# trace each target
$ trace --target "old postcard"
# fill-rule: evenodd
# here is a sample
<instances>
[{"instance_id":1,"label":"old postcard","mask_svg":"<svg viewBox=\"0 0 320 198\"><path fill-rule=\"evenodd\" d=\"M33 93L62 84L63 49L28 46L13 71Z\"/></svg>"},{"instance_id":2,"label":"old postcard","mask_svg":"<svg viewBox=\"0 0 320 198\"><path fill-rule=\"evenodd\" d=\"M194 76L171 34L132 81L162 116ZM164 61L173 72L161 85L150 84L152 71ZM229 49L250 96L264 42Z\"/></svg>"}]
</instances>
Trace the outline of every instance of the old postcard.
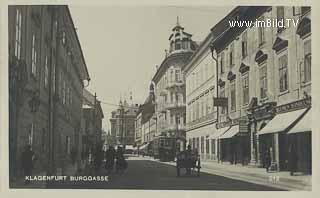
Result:
<instances>
[{"instance_id":1,"label":"old postcard","mask_svg":"<svg viewBox=\"0 0 320 198\"><path fill-rule=\"evenodd\" d=\"M314 138L317 110L314 106L314 96L317 84L313 79L317 63L313 60L314 30L312 26L316 9L308 3L282 5L272 4L194 4L101 4L97 2L81 4L69 2L41 3L7 3L2 8L5 24L1 41L2 52L1 56L8 60L1 63L7 73L6 93L7 111L8 128L3 132L8 134L5 140L7 160L0 163L7 163L8 190L29 189L75 189L144 190L207 191L314 191L317 185L312 181L317 167L313 166Z\"/></svg>"}]
</instances>

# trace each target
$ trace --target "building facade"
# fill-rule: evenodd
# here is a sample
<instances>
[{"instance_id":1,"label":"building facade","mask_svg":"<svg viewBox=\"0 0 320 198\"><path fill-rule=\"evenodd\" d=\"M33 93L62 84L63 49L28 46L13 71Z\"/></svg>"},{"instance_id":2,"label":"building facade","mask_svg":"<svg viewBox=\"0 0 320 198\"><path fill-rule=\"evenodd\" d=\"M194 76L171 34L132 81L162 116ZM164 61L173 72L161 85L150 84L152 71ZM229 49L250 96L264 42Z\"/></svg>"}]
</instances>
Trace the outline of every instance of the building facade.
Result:
<instances>
[{"instance_id":1,"label":"building facade","mask_svg":"<svg viewBox=\"0 0 320 198\"><path fill-rule=\"evenodd\" d=\"M35 165L35 171L45 171L50 173L63 172L66 163L70 162L70 151L72 147L78 148L81 117L82 95L82 90L84 86L83 80L89 80L89 76L78 38L74 26L70 12L67 6L20 6L9 6L8 12L9 16L8 22L9 38L9 110L10 166L10 179L20 174L21 167L18 167L20 156L26 145L30 145L38 159Z\"/></svg>"},{"instance_id":2,"label":"building facade","mask_svg":"<svg viewBox=\"0 0 320 198\"><path fill-rule=\"evenodd\" d=\"M192 35L184 31L184 28L177 21L177 25L172 29L172 33L169 38L170 44L170 50L166 54L165 58L157 70L153 78L153 82L155 85L156 107L157 128L157 132L156 136L162 136L173 137L177 139L177 149L180 150L185 146L186 116L186 111L185 78L182 71L182 68L186 63L197 47L197 44L191 39Z\"/></svg>"},{"instance_id":3,"label":"building facade","mask_svg":"<svg viewBox=\"0 0 320 198\"><path fill-rule=\"evenodd\" d=\"M187 127L186 138L191 148L198 151L202 159L217 160L217 144L216 139L212 138L212 136L216 130L216 109L213 105L213 99L216 94L216 66L211 53L210 45L213 40L213 35L210 33L200 45L191 57L188 63L184 66L183 71L185 73L186 83L186 97L187 107L186 107Z\"/></svg>"},{"instance_id":4,"label":"building facade","mask_svg":"<svg viewBox=\"0 0 320 198\"><path fill-rule=\"evenodd\" d=\"M136 146L140 149L138 150L143 150L150 155L152 155L153 148L152 143L154 139L156 136L157 124L157 120L155 112L155 99L154 88L153 84L151 84L149 90L149 94L145 101L142 105L139 106L139 109L136 116L136 122L135 126L136 134L135 138Z\"/></svg>"},{"instance_id":5,"label":"building facade","mask_svg":"<svg viewBox=\"0 0 320 198\"><path fill-rule=\"evenodd\" d=\"M270 155L272 162L271 169L278 170L288 170L293 164L298 169L305 172L311 172L311 129L310 125L311 103L311 30L310 7L237 7L225 18L226 22L234 20L258 21L264 23L271 20L284 20L285 27L265 27L261 26L249 28L243 27L236 27L232 28L225 26L212 43L212 48L215 52L218 67L217 78L218 98L227 102L218 105L218 119L217 128L226 131L219 137L220 143L221 160L236 163L250 164L265 167L266 155ZM288 23L287 19L292 19Z\"/></svg>"},{"instance_id":6,"label":"building facade","mask_svg":"<svg viewBox=\"0 0 320 198\"><path fill-rule=\"evenodd\" d=\"M138 111L139 107L138 104L129 104L125 99L122 103L121 99L119 103L119 108L111 113L110 124L111 122L111 135L115 140L117 145L134 145L135 141L135 123L136 115Z\"/></svg>"},{"instance_id":7,"label":"building facade","mask_svg":"<svg viewBox=\"0 0 320 198\"><path fill-rule=\"evenodd\" d=\"M81 141L81 152L86 154L92 152L93 152L97 145L101 144L102 142L102 121L104 117L104 115L101 107L101 103L97 98L96 94L94 95L91 93L86 89L84 89L83 92L82 118Z\"/></svg>"}]
</instances>

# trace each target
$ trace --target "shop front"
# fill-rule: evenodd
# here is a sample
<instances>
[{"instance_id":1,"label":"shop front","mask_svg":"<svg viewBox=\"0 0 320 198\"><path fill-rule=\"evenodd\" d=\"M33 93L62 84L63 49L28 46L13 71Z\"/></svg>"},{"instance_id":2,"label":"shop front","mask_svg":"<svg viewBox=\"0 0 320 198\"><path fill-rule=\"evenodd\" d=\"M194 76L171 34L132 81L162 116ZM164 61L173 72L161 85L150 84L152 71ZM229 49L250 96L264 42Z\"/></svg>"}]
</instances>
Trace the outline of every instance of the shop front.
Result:
<instances>
[{"instance_id":1,"label":"shop front","mask_svg":"<svg viewBox=\"0 0 320 198\"><path fill-rule=\"evenodd\" d=\"M244 164L242 165L248 164L250 155L250 137L246 134L240 133L239 125L236 125L231 127L222 135L219 138L221 142L221 157L222 161L227 161L231 163L232 164L239 164L237 163Z\"/></svg>"},{"instance_id":2,"label":"shop front","mask_svg":"<svg viewBox=\"0 0 320 198\"><path fill-rule=\"evenodd\" d=\"M310 116L306 117L310 108L308 107L310 104L306 98L295 102L275 107L274 111L276 115L268 122L260 126L260 129L257 134L258 136L258 142L260 161L264 168L265 167L270 164L269 170L274 171L292 171L297 172L301 171L306 172L311 172L311 139Z\"/></svg>"}]
</instances>

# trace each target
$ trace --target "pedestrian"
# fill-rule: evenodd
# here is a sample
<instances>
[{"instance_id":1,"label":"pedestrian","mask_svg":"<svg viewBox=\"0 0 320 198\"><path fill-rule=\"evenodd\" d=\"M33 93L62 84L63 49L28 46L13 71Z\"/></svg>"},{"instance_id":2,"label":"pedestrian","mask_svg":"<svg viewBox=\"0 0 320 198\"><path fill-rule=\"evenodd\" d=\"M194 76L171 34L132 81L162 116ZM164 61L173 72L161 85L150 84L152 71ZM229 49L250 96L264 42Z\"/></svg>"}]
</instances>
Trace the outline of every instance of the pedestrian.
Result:
<instances>
[{"instance_id":1,"label":"pedestrian","mask_svg":"<svg viewBox=\"0 0 320 198\"><path fill-rule=\"evenodd\" d=\"M186 160L188 164L187 163L186 171L186 175L190 175L191 173L191 167L193 167L192 154L191 145L189 145L187 146L186 155Z\"/></svg>"},{"instance_id":2,"label":"pedestrian","mask_svg":"<svg viewBox=\"0 0 320 198\"><path fill-rule=\"evenodd\" d=\"M116 154L116 172L119 172L120 170L120 173L127 168L127 163L124 157L124 155L122 147L118 146Z\"/></svg>"},{"instance_id":3,"label":"pedestrian","mask_svg":"<svg viewBox=\"0 0 320 198\"><path fill-rule=\"evenodd\" d=\"M264 155L265 163L266 172L269 172L269 168L271 165L271 155L270 150L272 150L272 148L268 149L267 148Z\"/></svg>"},{"instance_id":4,"label":"pedestrian","mask_svg":"<svg viewBox=\"0 0 320 198\"><path fill-rule=\"evenodd\" d=\"M298 162L297 153L294 145L291 145L289 149L289 168L290 174L292 177L297 170L297 160Z\"/></svg>"},{"instance_id":5,"label":"pedestrian","mask_svg":"<svg viewBox=\"0 0 320 198\"><path fill-rule=\"evenodd\" d=\"M21 162L25 178L26 176L31 176L33 167L33 162L35 158L35 154L34 153L31 149L31 147L32 146L28 145L25 147L25 151L22 154L22 158ZM30 180L27 180L25 179L25 184L31 183L30 182Z\"/></svg>"},{"instance_id":6,"label":"pedestrian","mask_svg":"<svg viewBox=\"0 0 320 198\"><path fill-rule=\"evenodd\" d=\"M113 146L109 146L108 150L106 152L106 163L105 168L109 171L107 172L111 172L113 170L114 166L115 156L116 154L114 149Z\"/></svg>"}]
</instances>

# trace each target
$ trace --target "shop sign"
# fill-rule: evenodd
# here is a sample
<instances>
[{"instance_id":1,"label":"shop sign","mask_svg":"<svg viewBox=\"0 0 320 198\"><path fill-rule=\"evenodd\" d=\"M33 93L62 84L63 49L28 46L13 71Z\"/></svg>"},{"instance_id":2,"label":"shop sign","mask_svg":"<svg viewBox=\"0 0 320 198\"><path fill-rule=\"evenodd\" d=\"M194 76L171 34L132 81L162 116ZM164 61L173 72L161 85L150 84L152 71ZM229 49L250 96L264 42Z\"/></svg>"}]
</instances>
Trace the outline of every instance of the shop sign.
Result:
<instances>
[{"instance_id":1,"label":"shop sign","mask_svg":"<svg viewBox=\"0 0 320 198\"><path fill-rule=\"evenodd\" d=\"M231 119L227 121L223 122L217 123L217 128L223 128L229 126L238 125L239 123L239 118L235 118L237 119Z\"/></svg>"},{"instance_id":2,"label":"shop sign","mask_svg":"<svg viewBox=\"0 0 320 198\"><path fill-rule=\"evenodd\" d=\"M311 105L311 98L308 98L304 99L290 103L276 107L276 113L283 113L296 110L301 109L308 107L312 106Z\"/></svg>"}]
</instances>

